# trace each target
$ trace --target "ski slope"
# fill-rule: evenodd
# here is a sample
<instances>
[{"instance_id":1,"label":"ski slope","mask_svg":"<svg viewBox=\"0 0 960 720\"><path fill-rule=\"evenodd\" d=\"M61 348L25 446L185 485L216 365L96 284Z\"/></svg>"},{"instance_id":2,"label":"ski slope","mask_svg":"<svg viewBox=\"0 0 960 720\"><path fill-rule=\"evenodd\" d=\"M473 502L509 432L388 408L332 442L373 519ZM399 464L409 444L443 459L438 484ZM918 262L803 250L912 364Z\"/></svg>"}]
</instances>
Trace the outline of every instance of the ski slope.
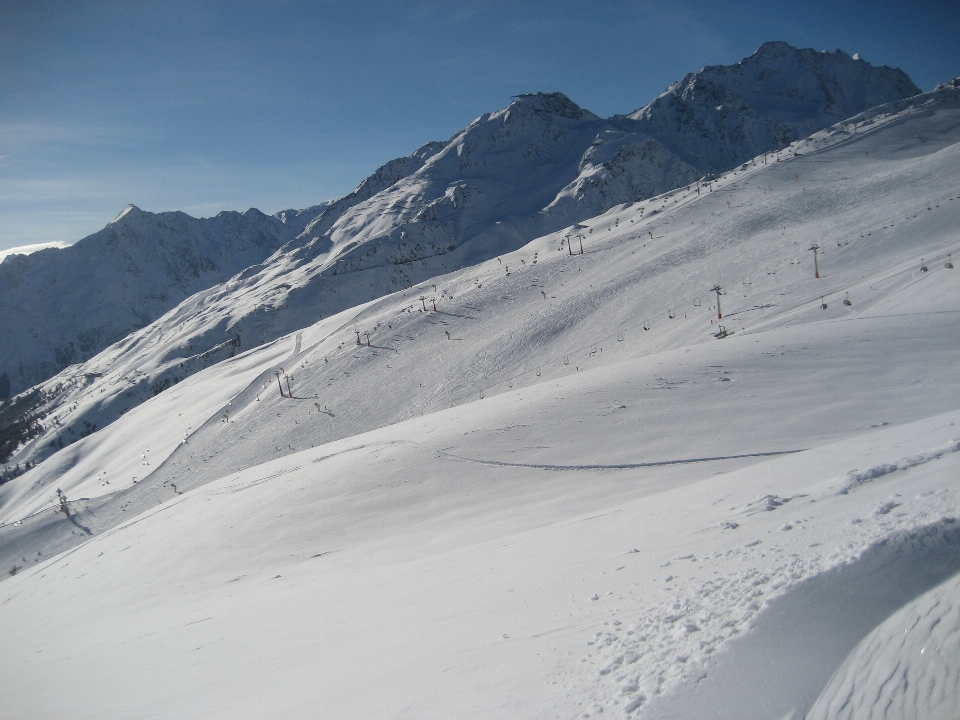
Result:
<instances>
[{"instance_id":1,"label":"ski slope","mask_svg":"<svg viewBox=\"0 0 960 720\"><path fill-rule=\"evenodd\" d=\"M871 632L948 595L959 569L960 455L960 274L946 265L960 250L960 110L955 91L934 91L910 109L885 108L733 170L698 192L695 187L613 210L483 263L351 309L195 374L0 488L0 555L19 570L0 585L0 675L4 706L14 716L49 717L587 717L700 717L844 717L844 696L881 718L888 704L857 645L893 658L900 648ZM955 609L941 613L953 633L903 641L940 649L939 689L957 674ZM96 403L104 376L77 393L76 403ZM69 519L51 508L57 486L71 499ZM818 243L820 278L814 278L812 243ZM947 700L930 711L957 713ZM713 285L722 286L720 320Z\"/></svg>"}]
</instances>

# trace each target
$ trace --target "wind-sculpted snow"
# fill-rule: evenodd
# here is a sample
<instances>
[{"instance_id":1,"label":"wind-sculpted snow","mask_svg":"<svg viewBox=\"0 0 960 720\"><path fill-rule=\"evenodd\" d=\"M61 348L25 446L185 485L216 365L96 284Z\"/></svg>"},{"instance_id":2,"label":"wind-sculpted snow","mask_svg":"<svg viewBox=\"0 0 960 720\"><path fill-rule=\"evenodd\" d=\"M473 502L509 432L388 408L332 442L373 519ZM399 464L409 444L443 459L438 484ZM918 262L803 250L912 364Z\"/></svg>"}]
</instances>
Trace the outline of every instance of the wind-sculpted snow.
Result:
<instances>
[{"instance_id":1,"label":"wind-sculpted snow","mask_svg":"<svg viewBox=\"0 0 960 720\"><path fill-rule=\"evenodd\" d=\"M960 451L960 441L953 441L940 448L922 454L903 458L891 463L887 463L869 468L865 470L850 470L843 479L843 486L840 492L845 494L858 487L890 473L904 470L939 458L945 454Z\"/></svg>"},{"instance_id":2,"label":"wind-sculpted snow","mask_svg":"<svg viewBox=\"0 0 960 720\"><path fill-rule=\"evenodd\" d=\"M960 708L960 572L903 608L877 628L861 643L835 675L807 716L807 720L955 720Z\"/></svg>"},{"instance_id":3,"label":"wind-sculpted snow","mask_svg":"<svg viewBox=\"0 0 960 720\"><path fill-rule=\"evenodd\" d=\"M908 604L931 587L942 597L944 581L960 570L960 529L952 516L924 526L923 519L931 509L942 507L944 498L927 495L901 516L894 531L890 524L842 525L843 550L832 554L783 552L789 541L766 540L705 556L687 556L665 564L678 602L666 602L630 628L635 632L597 644L595 665L612 651L622 651L597 672L607 683L609 674L619 673L625 686L621 691L633 699L625 709L644 708L637 716L673 720L698 717L738 720L790 717L823 718L827 714L806 713L816 700L832 708L829 717L922 718L928 706L911 683L923 673L922 645L948 656L960 626L950 603L937 607L925 623L916 623ZM959 696L948 691L956 684L945 677L957 664L943 657L935 658L921 693L932 691L930 706L956 713ZM720 573L692 588L683 581L695 563L707 563ZM906 626L914 631L916 667L906 671L901 642ZM897 671L912 675L909 682L883 684ZM863 677L850 681L854 674L871 675L869 691ZM849 685L859 684L854 698Z\"/></svg>"}]
</instances>

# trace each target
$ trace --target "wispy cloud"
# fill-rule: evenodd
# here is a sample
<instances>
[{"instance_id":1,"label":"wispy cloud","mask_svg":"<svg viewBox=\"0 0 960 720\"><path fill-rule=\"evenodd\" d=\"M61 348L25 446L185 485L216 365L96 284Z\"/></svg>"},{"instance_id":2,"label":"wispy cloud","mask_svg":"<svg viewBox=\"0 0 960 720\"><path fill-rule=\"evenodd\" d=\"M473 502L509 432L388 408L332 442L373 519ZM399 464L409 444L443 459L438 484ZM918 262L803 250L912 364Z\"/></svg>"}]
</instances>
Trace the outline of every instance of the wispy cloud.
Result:
<instances>
[{"instance_id":1,"label":"wispy cloud","mask_svg":"<svg viewBox=\"0 0 960 720\"><path fill-rule=\"evenodd\" d=\"M28 255L43 249L52 248L62 248L70 246L67 243L57 241L53 242L41 243L0 250L0 263L9 255Z\"/></svg>"},{"instance_id":2,"label":"wispy cloud","mask_svg":"<svg viewBox=\"0 0 960 720\"><path fill-rule=\"evenodd\" d=\"M3 139L2 144L6 148L35 144L60 143L68 143L86 145L116 145L138 139L143 135L138 129L127 126L89 126L26 122L0 122L0 135Z\"/></svg>"}]
</instances>

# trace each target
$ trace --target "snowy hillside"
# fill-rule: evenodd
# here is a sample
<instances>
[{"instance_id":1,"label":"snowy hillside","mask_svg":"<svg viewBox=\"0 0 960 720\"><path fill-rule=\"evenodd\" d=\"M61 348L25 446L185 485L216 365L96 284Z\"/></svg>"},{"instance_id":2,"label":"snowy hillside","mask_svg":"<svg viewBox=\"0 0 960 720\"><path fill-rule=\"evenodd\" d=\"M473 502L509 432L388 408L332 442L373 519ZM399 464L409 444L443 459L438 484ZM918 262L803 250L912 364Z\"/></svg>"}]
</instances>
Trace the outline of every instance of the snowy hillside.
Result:
<instances>
[{"instance_id":1,"label":"snowy hillside","mask_svg":"<svg viewBox=\"0 0 960 720\"><path fill-rule=\"evenodd\" d=\"M88 360L113 343L149 323L186 298L264 260L303 229L305 221L298 224L294 212L272 218L252 209L244 213L224 212L212 218L197 220L181 212L149 213L130 205L102 230L66 248L53 248L27 255L9 255L0 265L0 335L5 339L0 349L0 371L6 378L6 392L16 394L48 378L69 365ZM318 207L305 212L310 220L323 209Z\"/></svg>"},{"instance_id":2,"label":"snowy hillside","mask_svg":"<svg viewBox=\"0 0 960 720\"><path fill-rule=\"evenodd\" d=\"M871 107L920 92L901 71L872 66L839 53L819 53L772 42L736 66L707 68L690 76L634 115L603 120L558 93L519 96L504 110L484 115L445 143L429 143L409 157L388 162L353 193L320 209L305 230L273 257L191 297L163 317L82 366L71 367L45 383L31 407L35 417L48 416L66 401L64 392L101 373L118 392L105 392L95 407L62 414L55 446L40 441L19 452L10 463L38 462L57 447L103 427L140 402L239 350L258 346L344 310L458 268L464 268L517 249L545 233L577 234L576 224L621 204L648 198L695 181L774 150ZM130 307L123 292L104 307Z\"/></svg>"},{"instance_id":3,"label":"snowy hillside","mask_svg":"<svg viewBox=\"0 0 960 720\"><path fill-rule=\"evenodd\" d=\"M582 222L582 230L546 233L517 249L324 318L198 371L0 487L0 558L11 571L0 586L3 704L15 715L90 717L585 717L700 717L759 718L844 717L851 697L865 716L891 706L954 717L956 611L944 602L960 569L960 375L960 273L960 89L954 85L861 116L719 176L712 183L621 206ZM137 385L129 348L138 343L143 359L189 316L179 309L97 358L103 373L65 390L54 425L123 401ZM936 656L937 664L900 666L904 678L922 677L931 689L927 705L881 683L871 668L892 667L899 648L919 646ZM877 628L915 626L910 617L935 618L942 632L888 641ZM55 509L57 487L66 494L68 515ZM56 428L36 443L56 442Z\"/></svg>"}]
</instances>

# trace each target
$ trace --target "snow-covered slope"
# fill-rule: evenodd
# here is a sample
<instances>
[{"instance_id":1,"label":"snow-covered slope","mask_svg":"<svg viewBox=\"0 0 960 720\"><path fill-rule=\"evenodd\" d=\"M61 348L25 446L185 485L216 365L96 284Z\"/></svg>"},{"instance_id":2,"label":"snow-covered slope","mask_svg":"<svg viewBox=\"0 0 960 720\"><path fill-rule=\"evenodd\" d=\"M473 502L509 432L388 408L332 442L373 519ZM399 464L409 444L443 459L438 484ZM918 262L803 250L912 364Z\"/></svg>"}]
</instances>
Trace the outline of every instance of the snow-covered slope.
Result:
<instances>
[{"instance_id":1,"label":"snow-covered slope","mask_svg":"<svg viewBox=\"0 0 960 720\"><path fill-rule=\"evenodd\" d=\"M845 679L864 677L855 649L889 614L958 573L960 428L960 274L950 266L960 247L960 88L944 88L794 144L776 160L736 168L699 193L692 188L615 209L582 223L584 254L571 255L563 231L547 234L512 252L340 313L197 372L0 488L0 557L15 573L0 584L0 675L10 713L63 715L65 697L72 717L584 717L700 717L804 717L849 655ZM133 386L109 367L70 394L61 421ZM52 508L58 486L69 497L69 517ZM713 284L723 287L719 320ZM811 241L820 246L816 279Z\"/></svg>"},{"instance_id":2,"label":"snow-covered slope","mask_svg":"<svg viewBox=\"0 0 960 720\"><path fill-rule=\"evenodd\" d=\"M2 359L15 392L71 362L82 361L127 330L140 326L189 292L208 287L162 320L122 344L127 354L110 353L110 364L138 374L147 384L127 399L142 399L236 349L256 346L345 309L457 268L513 251L534 237L565 228L575 234L575 224L617 205L648 198L734 166L871 107L920 92L901 71L872 66L839 53L824 54L772 42L736 66L705 68L632 115L600 119L559 93L518 96L506 109L482 116L447 142L428 143L410 156L388 162L348 196L298 215L278 213L286 228L304 230L271 259L211 288L212 275L206 274L180 289L165 290L127 278L119 289L110 281L117 264L98 254L92 274L100 311L78 319L70 308L87 308L92 302L74 302L67 306L45 288L46 278L59 275L78 292L90 293L74 273L59 269L35 274L10 306L15 309L17 336ZM45 384L47 397L85 373L103 372L103 359L72 369ZM74 434L113 420L122 408L115 404L73 429ZM48 327L37 344L28 335L38 327ZM47 256L39 254L18 262L39 264ZM246 266L243 261L229 264L233 271ZM143 295L129 297L133 286ZM157 283L170 282L159 272Z\"/></svg>"}]
</instances>

